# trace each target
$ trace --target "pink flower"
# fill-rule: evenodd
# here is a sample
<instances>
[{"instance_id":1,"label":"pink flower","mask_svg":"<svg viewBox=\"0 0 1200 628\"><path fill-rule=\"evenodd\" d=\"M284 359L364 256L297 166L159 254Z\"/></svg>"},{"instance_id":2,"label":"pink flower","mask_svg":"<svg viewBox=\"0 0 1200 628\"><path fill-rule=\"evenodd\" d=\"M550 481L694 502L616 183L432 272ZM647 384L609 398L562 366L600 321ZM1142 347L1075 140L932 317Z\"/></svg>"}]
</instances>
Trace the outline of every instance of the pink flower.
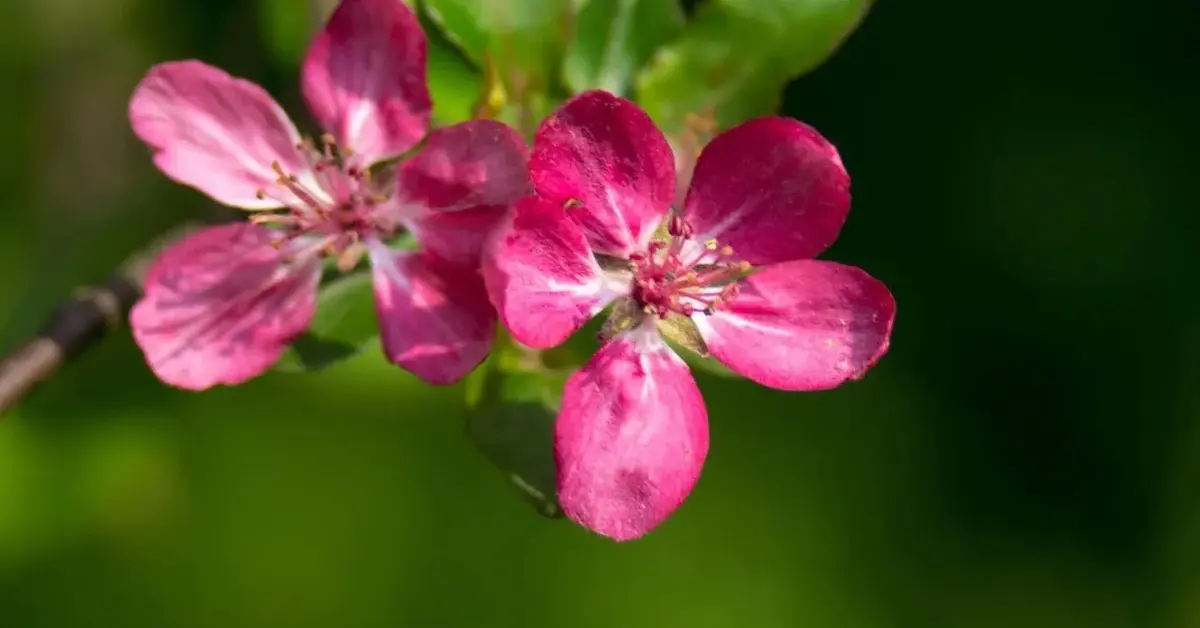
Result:
<instances>
[{"instance_id":1,"label":"pink flower","mask_svg":"<svg viewBox=\"0 0 1200 628\"><path fill-rule=\"evenodd\" d=\"M333 256L342 270L351 269L365 254L370 260L384 352L390 360L434 385L456 382L485 358L494 336L495 316L477 269L482 240L513 199L528 192L527 149L517 133L499 122L480 120L436 130L427 136L431 106L426 80L426 41L412 12L398 0L343 0L312 44L302 67L302 93L315 119L326 132L319 145L302 137L282 109L261 87L194 60L165 63L153 67L136 88L129 107L133 131L154 150L154 162L169 178L197 189L221 203L254 211L251 222L206 228L165 251L148 276L145 296L131 312L132 331L152 370L166 383L193 390L241 383L266 371L312 320L324 257ZM372 166L412 149L424 138L424 146L389 176L373 176ZM403 229L409 230L424 247L420 252L392 252L386 243Z\"/></svg>"},{"instance_id":2,"label":"pink flower","mask_svg":"<svg viewBox=\"0 0 1200 628\"><path fill-rule=\"evenodd\" d=\"M497 229L484 260L484 277L501 318L517 340L540 349L561 343L610 303L615 303L597 354L568 380L555 429L559 501L571 520L617 541L638 538L659 524L682 503L697 481L708 450L707 414L702 397L685 363L664 343L663 333L715 358L756 383L784 390L822 390L859 377L886 352L896 307L887 287L858 268L813 259L835 240L850 209L849 178L834 147L811 128L790 118L756 118L717 136L701 152L684 206L669 216L675 185L673 155L663 135L636 105L601 91L575 97L540 125L529 161L536 195L517 201L509 221Z\"/></svg>"}]
</instances>

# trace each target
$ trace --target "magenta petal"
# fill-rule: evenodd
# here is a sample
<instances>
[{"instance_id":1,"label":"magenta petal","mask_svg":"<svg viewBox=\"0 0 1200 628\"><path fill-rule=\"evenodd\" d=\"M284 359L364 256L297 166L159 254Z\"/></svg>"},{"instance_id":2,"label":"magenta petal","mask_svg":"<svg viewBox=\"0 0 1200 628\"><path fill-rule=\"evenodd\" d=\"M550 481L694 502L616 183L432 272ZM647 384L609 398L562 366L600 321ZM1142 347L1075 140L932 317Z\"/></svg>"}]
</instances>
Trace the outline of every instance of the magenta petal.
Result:
<instances>
[{"instance_id":1,"label":"magenta petal","mask_svg":"<svg viewBox=\"0 0 1200 628\"><path fill-rule=\"evenodd\" d=\"M588 529L622 542L640 537L663 522L688 496L698 479L708 451L709 439L706 407L688 367L652 332L641 329L622 335L601 348L591 361L568 379L556 425L555 456L558 468L557 495L566 516Z\"/></svg>"},{"instance_id":2,"label":"magenta petal","mask_svg":"<svg viewBox=\"0 0 1200 628\"><path fill-rule=\"evenodd\" d=\"M383 158L399 155L416 144L428 130L432 102L427 86L426 39L412 11L400 0L341 0L328 22L312 43L302 68L301 84L302 92L317 122L341 143L352 148L362 163L369 164Z\"/></svg>"},{"instance_id":3,"label":"magenta petal","mask_svg":"<svg viewBox=\"0 0 1200 628\"><path fill-rule=\"evenodd\" d=\"M502 206L483 206L475 209L455 212L426 214L413 219L409 223L410 230L423 249L432 252L442 259L458 264L477 265L486 240L504 217L507 209Z\"/></svg>"},{"instance_id":4,"label":"magenta petal","mask_svg":"<svg viewBox=\"0 0 1200 628\"><path fill-rule=\"evenodd\" d=\"M548 348L560 344L621 293L612 287L594 258L582 231L554 203L532 196L516 201L509 221L499 227L483 260L483 272L490 296L504 324L519 342L535 348Z\"/></svg>"},{"instance_id":5,"label":"magenta petal","mask_svg":"<svg viewBox=\"0 0 1200 628\"><path fill-rule=\"evenodd\" d=\"M491 120L475 120L439 129L431 133L418 153L402 165L399 174L402 200L436 211L449 212L471 209L481 206L505 206L530 192L528 169L528 149L517 131L502 123Z\"/></svg>"},{"instance_id":6,"label":"magenta petal","mask_svg":"<svg viewBox=\"0 0 1200 628\"><path fill-rule=\"evenodd\" d=\"M483 243L497 223L505 214L510 203L530 192L527 147L517 132L504 124L489 120L476 120L440 129L431 133L420 152L400 167L401 203L420 207L410 226L424 248L447 260L466 264L477 263Z\"/></svg>"},{"instance_id":7,"label":"magenta petal","mask_svg":"<svg viewBox=\"0 0 1200 628\"><path fill-rule=\"evenodd\" d=\"M693 317L714 357L738 373L762 385L783 390L820 390L833 388L850 379L857 379L887 352L895 314L895 301L885 285L858 268L824 261L800 260L767 267L740 282L740 293L732 303L708 317L698 314Z\"/></svg>"},{"instance_id":8,"label":"magenta petal","mask_svg":"<svg viewBox=\"0 0 1200 628\"><path fill-rule=\"evenodd\" d=\"M644 111L632 102L602 91L589 91L572 98L542 123L536 134L530 161L531 178L538 194L562 207L570 203L566 212L581 226L593 249L599 252L624 257L643 248L670 207L675 191L674 156L666 139Z\"/></svg>"},{"instance_id":9,"label":"magenta petal","mask_svg":"<svg viewBox=\"0 0 1200 628\"><path fill-rule=\"evenodd\" d=\"M459 381L485 359L491 348L495 332L496 316L477 270L448 263L429 254L393 252L380 242L370 244L370 255L383 350L389 360L430 384L447 385Z\"/></svg>"},{"instance_id":10,"label":"magenta petal","mask_svg":"<svg viewBox=\"0 0 1200 628\"><path fill-rule=\"evenodd\" d=\"M814 129L794 119L773 117L751 120L720 134L705 147L697 161L685 205L685 213L700 241L714 239L733 248L737 256L755 265L815 257L836 240L850 208L849 177L835 148Z\"/></svg>"},{"instance_id":11,"label":"magenta petal","mask_svg":"<svg viewBox=\"0 0 1200 628\"><path fill-rule=\"evenodd\" d=\"M220 384L237 385L262 374L278 360L290 341L307 329L315 309L320 263L290 266L282 262L286 251L271 245L272 231L245 222L202 229L165 250L148 273L145 295L130 312L131 330L151 369L165 383L184 389L201 390Z\"/></svg>"},{"instance_id":12,"label":"magenta petal","mask_svg":"<svg viewBox=\"0 0 1200 628\"><path fill-rule=\"evenodd\" d=\"M273 187L278 177L271 165L277 161L289 174L307 173L307 164L295 147L299 140L298 133L286 114L263 88L198 61L179 61L159 64L150 69L135 89L129 105L129 116L134 133L155 151L154 162L170 179L197 189L223 204L250 209L279 207L278 201L257 199L256 191Z\"/></svg>"}]
</instances>

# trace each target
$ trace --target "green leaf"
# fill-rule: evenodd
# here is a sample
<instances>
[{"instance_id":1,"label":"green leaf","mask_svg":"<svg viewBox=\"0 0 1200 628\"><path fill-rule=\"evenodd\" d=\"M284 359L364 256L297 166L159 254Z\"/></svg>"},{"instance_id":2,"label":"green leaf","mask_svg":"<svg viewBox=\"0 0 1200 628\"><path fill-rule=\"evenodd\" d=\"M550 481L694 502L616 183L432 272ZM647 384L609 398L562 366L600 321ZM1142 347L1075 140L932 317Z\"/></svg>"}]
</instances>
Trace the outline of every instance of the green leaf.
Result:
<instances>
[{"instance_id":1,"label":"green leaf","mask_svg":"<svg viewBox=\"0 0 1200 628\"><path fill-rule=\"evenodd\" d=\"M701 7L677 40L659 51L637 80L636 89L639 102L663 129L671 134L684 128L686 115L714 111L718 125L724 129L754 117L777 111L783 86L794 78L817 67L837 50L869 10L872 0L713 0Z\"/></svg>"},{"instance_id":2,"label":"green leaf","mask_svg":"<svg viewBox=\"0 0 1200 628\"><path fill-rule=\"evenodd\" d=\"M359 272L333 280L321 288L316 312L310 329L294 341L276 366L276 370L288 372L306 372L317 371L357 355L378 337L378 326L374 303L370 272Z\"/></svg>"},{"instance_id":3,"label":"green leaf","mask_svg":"<svg viewBox=\"0 0 1200 628\"><path fill-rule=\"evenodd\" d=\"M488 460L503 471L526 499L532 503L542 515L552 518L562 517L555 494L555 465L553 455L553 428L562 389L562 376L545 372L507 372L492 369L488 374L478 404L469 411L466 430L469 437Z\"/></svg>"},{"instance_id":4,"label":"green leaf","mask_svg":"<svg viewBox=\"0 0 1200 628\"><path fill-rule=\"evenodd\" d=\"M551 55L556 48L561 51L564 32L572 6L570 0L424 0L422 4L427 14L442 30L450 41L455 43L473 61L482 68L487 53L493 54L497 61L519 61L526 66L522 70L548 67L557 60Z\"/></svg>"},{"instance_id":5,"label":"green leaf","mask_svg":"<svg viewBox=\"0 0 1200 628\"><path fill-rule=\"evenodd\" d=\"M437 25L448 41L452 42L470 59L478 66L482 66L484 53L489 45L489 36L481 8L482 0L422 0L421 6L425 15Z\"/></svg>"},{"instance_id":6,"label":"green leaf","mask_svg":"<svg viewBox=\"0 0 1200 628\"><path fill-rule=\"evenodd\" d=\"M472 119L475 106L481 97L481 74L463 54L425 14L419 14L420 21L427 38L428 70L428 82L433 104L433 117L435 126L446 126Z\"/></svg>"},{"instance_id":7,"label":"green leaf","mask_svg":"<svg viewBox=\"0 0 1200 628\"><path fill-rule=\"evenodd\" d=\"M477 68L485 70L489 67L496 69L499 92L485 94L490 108L499 109L510 102L529 112L523 118L535 117L545 106L546 96L554 91L558 63L562 56L568 20L571 15L572 0L424 0L421 4L425 13Z\"/></svg>"},{"instance_id":8,"label":"green leaf","mask_svg":"<svg viewBox=\"0 0 1200 628\"><path fill-rule=\"evenodd\" d=\"M684 24L684 13L676 0L586 0L574 23L574 35L568 46L563 65L563 76L566 86L574 93L592 89L603 89L619 95L627 95L634 74L647 62L658 47L678 33Z\"/></svg>"}]
</instances>

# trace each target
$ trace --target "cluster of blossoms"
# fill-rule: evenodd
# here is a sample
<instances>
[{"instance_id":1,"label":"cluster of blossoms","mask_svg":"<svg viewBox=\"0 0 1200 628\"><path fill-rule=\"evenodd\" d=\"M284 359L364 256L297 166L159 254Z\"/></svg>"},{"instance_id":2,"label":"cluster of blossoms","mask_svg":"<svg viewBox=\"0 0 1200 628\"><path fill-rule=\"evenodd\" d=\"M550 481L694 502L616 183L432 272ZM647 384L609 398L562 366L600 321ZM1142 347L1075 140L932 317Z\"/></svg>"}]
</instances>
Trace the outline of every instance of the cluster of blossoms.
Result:
<instances>
[{"instance_id":1,"label":"cluster of blossoms","mask_svg":"<svg viewBox=\"0 0 1200 628\"><path fill-rule=\"evenodd\" d=\"M133 131L155 151L154 162L170 178L194 187L221 203L253 212L249 221L204 229L166 250L148 274L145 296L131 312L131 329L151 368L165 382L188 390L243 383L270 368L313 318L325 258L333 257L341 270L353 268L364 255L370 260L383 348L388 359L433 385L457 382L481 362L490 351L496 319L478 272L481 243L512 201L528 192L527 147L516 131L493 120L476 120L429 132L431 104L426 78L426 40L413 13L398 0L343 0L310 47L302 66L301 91L314 119L325 131L318 144L302 137L282 109L261 87L194 60L165 63L152 68L136 88L129 107ZM393 251L387 245L402 229L413 235L423 248L418 252ZM415 155L396 166L388 164L420 143Z\"/></svg>"},{"instance_id":2,"label":"cluster of blossoms","mask_svg":"<svg viewBox=\"0 0 1200 628\"><path fill-rule=\"evenodd\" d=\"M430 131L424 36L410 10L397 0L343 0L307 53L301 89L314 118L327 131L318 144L301 137L281 109L260 87L193 60L153 67L134 93L130 113L135 133L155 150L155 162L166 175L228 205L254 211L248 222L204 229L165 251L149 273L145 295L130 315L134 336L155 373L168 384L191 389L241 383L266 371L312 320L326 258L348 271L365 256L370 260L383 348L388 359L431 384L456 383L488 355L498 319L520 343L538 350L557 346L603 310L609 310L598 352L567 380L555 433L559 502L571 520L617 541L637 538L658 525L691 493L708 453L706 406L688 368L665 339L718 360L755 383L782 390L824 390L860 376L887 351L896 308L888 288L858 268L812 259L836 240L850 208L849 178L834 147L810 127L789 118L759 118L718 134L686 168L690 184L677 191L676 154L646 114L631 102L599 90L578 95L541 123L529 150L517 132L495 121L478 120ZM422 245L418 252L390 250L387 244L403 229Z\"/></svg>"}]
</instances>

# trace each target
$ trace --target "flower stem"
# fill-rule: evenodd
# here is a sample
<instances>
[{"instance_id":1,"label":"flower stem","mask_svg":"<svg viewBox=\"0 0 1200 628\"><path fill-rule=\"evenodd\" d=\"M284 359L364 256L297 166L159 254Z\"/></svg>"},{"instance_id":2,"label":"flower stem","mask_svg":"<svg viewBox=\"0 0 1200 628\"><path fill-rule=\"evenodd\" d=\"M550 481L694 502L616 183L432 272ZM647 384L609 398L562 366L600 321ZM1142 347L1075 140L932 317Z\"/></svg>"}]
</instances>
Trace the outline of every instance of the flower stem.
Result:
<instances>
[{"instance_id":1,"label":"flower stem","mask_svg":"<svg viewBox=\"0 0 1200 628\"><path fill-rule=\"evenodd\" d=\"M60 304L35 337L26 341L0 361L0 417L15 406L41 382L53 375L60 367L92 346L106 335L119 327L130 309L141 296L146 274L154 260L163 249L199 228L202 224L188 221L169 231L148 246L128 257L124 263L103 282L77 289L70 300Z\"/></svg>"}]
</instances>

